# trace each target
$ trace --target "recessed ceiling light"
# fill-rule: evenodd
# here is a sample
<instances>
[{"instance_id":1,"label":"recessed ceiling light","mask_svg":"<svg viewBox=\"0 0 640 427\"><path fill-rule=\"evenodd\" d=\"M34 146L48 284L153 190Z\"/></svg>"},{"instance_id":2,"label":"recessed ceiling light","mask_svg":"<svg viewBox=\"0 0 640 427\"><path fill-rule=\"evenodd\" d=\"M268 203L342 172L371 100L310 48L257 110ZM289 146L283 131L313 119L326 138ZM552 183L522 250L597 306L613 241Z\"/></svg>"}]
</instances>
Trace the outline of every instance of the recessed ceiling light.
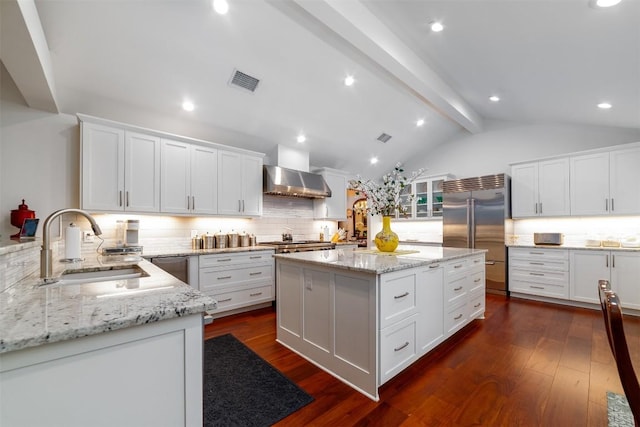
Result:
<instances>
[{"instance_id":1,"label":"recessed ceiling light","mask_svg":"<svg viewBox=\"0 0 640 427\"><path fill-rule=\"evenodd\" d=\"M298 143L302 143L306 141L306 136L303 134L299 134L297 137L297 141Z\"/></svg>"},{"instance_id":2,"label":"recessed ceiling light","mask_svg":"<svg viewBox=\"0 0 640 427\"><path fill-rule=\"evenodd\" d=\"M377 163L378 162L378 158L376 157L372 157L370 160L370 162L372 165Z\"/></svg>"},{"instance_id":3,"label":"recessed ceiling light","mask_svg":"<svg viewBox=\"0 0 640 427\"><path fill-rule=\"evenodd\" d=\"M493 95L489 97L489 100L493 102L498 102L500 101L500 97L496 95Z\"/></svg>"},{"instance_id":4,"label":"recessed ceiling light","mask_svg":"<svg viewBox=\"0 0 640 427\"><path fill-rule=\"evenodd\" d=\"M612 108L612 104L611 104L607 102L602 102L598 104L597 107L601 109L608 109Z\"/></svg>"},{"instance_id":5,"label":"recessed ceiling light","mask_svg":"<svg viewBox=\"0 0 640 427\"><path fill-rule=\"evenodd\" d=\"M432 22L430 27L432 32L441 32L444 28L444 26L442 24L442 23L435 21L437 22Z\"/></svg>"},{"instance_id":6,"label":"recessed ceiling light","mask_svg":"<svg viewBox=\"0 0 640 427\"><path fill-rule=\"evenodd\" d=\"M424 119L419 119L418 121L417 119L416 126L420 127L420 126L424 125L425 122Z\"/></svg>"},{"instance_id":7,"label":"recessed ceiling light","mask_svg":"<svg viewBox=\"0 0 640 427\"><path fill-rule=\"evenodd\" d=\"M605 8L617 5L622 1L620 0L591 0L591 5L596 7Z\"/></svg>"},{"instance_id":8,"label":"recessed ceiling light","mask_svg":"<svg viewBox=\"0 0 640 427\"><path fill-rule=\"evenodd\" d=\"M184 101L182 104L182 106L183 110L188 111L193 111L195 107L193 103L190 101Z\"/></svg>"},{"instance_id":9,"label":"recessed ceiling light","mask_svg":"<svg viewBox=\"0 0 640 427\"><path fill-rule=\"evenodd\" d=\"M213 0L213 7L217 14L223 15L227 13L229 9L228 1L224 0Z\"/></svg>"},{"instance_id":10,"label":"recessed ceiling light","mask_svg":"<svg viewBox=\"0 0 640 427\"><path fill-rule=\"evenodd\" d=\"M355 81L354 77L350 75L344 79L344 84L347 86L352 86Z\"/></svg>"}]
</instances>

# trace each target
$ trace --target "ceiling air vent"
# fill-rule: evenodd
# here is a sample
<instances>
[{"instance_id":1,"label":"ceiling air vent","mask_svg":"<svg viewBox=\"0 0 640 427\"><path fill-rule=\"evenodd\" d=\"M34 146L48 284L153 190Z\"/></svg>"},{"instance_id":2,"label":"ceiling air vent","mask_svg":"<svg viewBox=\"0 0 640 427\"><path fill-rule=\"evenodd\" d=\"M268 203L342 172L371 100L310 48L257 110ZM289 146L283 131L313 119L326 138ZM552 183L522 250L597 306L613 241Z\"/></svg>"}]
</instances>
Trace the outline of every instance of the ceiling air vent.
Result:
<instances>
[{"instance_id":1,"label":"ceiling air vent","mask_svg":"<svg viewBox=\"0 0 640 427\"><path fill-rule=\"evenodd\" d=\"M254 92L259 84L259 79L246 74L237 70L235 70L229 83L230 85L238 87Z\"/></svg>"},{"instance_id":2,"label":"ceiling air vent","mask_svg":"<svg viewBox=\"0 0 640 427\"><path fill-rule=\"evenodd\" d=\"M382 133L377 139L377 140L382 142L385 143L392 138L391 137L391 136L385 133Z\"/></svg>"}]
</instances>

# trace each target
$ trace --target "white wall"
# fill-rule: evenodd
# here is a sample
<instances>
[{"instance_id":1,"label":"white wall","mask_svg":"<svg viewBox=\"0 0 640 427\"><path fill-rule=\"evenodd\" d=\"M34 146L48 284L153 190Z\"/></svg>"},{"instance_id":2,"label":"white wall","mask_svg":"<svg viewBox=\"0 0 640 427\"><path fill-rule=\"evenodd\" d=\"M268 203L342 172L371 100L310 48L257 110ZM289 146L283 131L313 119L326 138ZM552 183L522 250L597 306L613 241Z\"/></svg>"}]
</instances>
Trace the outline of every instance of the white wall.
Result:
<instances>
[{"instance_id":1,"label":"white wall","mask_svg":"<svg viewBox=\"0 0 640 427\"><path fill-rule=\"evenodd\" d=\"M440 145L428 153L419 155L405 163L405 170L410 172L421 167L428 168L426 175L435 175L450 173L459 178L479 176L504 172L510 174L510 163L608 146L640 141L640 129L630 129L565 125L521 124L486 120L484 132L477 134L464 133L450 141Z\"/></svg>"}]
</instances>

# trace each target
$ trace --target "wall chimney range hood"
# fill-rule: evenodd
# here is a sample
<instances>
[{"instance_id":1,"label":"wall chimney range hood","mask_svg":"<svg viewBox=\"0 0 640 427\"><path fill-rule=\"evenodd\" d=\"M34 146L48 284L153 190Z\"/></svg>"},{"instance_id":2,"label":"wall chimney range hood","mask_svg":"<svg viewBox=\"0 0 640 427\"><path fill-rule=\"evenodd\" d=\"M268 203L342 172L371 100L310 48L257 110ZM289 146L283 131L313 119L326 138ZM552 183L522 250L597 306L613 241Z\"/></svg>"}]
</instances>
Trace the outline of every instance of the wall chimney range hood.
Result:
<instances>
[{"instance_id":1,"label":"wall chimney range hood","mask_svg":"<svg viewBox=\"0 0 640 427\"><path fill-rule=\"evenodd\" d=\"M331 190L321 175L270 165L264 165L263 170L263 192L266 194L284 196L309 198L313 199L331 197Z\"/></svg>"}]
</instances>

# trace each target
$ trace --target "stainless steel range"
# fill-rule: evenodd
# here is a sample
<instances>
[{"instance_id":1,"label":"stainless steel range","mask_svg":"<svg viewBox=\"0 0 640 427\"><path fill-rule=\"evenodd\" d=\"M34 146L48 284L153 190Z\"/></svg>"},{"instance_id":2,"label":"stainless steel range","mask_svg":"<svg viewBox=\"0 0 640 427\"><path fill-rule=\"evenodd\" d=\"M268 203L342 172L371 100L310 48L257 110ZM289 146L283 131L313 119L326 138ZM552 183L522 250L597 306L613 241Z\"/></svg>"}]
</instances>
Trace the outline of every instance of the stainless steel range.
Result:
<instances>
[{"instance_id":1,"label":"stainless steel range","mask_svg":"<svg viewBox=\"0 0 640 427\"><path fill-rule=\"evenodd\" d=\"M276 254L284 254L289 253L335 249L335 243L316 240L308 240L304 241L284 241L262 242L258 245L263 245L274 246Z\"/></svg>"}]
</instances>

